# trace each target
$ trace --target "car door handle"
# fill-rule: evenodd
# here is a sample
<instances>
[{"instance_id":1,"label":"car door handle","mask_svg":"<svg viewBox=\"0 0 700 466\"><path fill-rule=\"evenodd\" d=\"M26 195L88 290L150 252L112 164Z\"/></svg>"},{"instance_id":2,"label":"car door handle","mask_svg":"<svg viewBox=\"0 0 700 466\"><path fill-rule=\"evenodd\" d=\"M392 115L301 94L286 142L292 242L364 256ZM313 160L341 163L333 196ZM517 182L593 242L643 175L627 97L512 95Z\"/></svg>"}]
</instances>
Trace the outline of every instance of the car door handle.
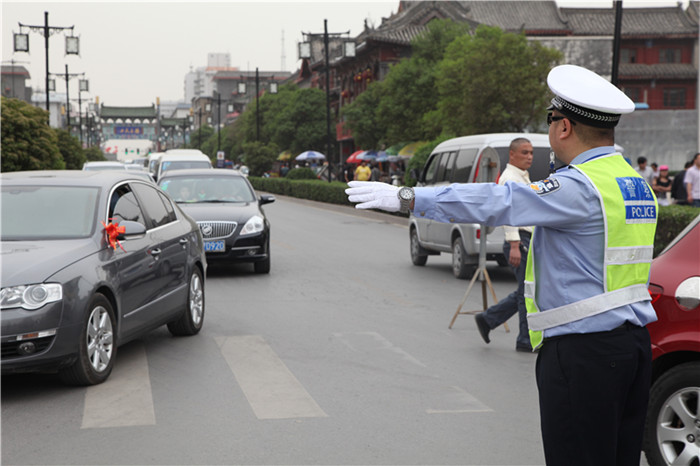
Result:
<instances>
[{"instance_id":1,"label":"car door handle","mask_svg":"<svg viewBox=\"0 0 700 466\"><path fill-rule=\"evenodd\" d=\"M188 243L188 239L186 238L181 238L179 241L180 244L184 245Z\"/></svg>"},{"instance_id":2,"label":"car door handle","mask_svg":"<svg viewBox=\"0 0 700 466\"><path fill-rule=\"evenodd\" d=\"M161 254L161 250L158 248L154 248L149 251L150 255L155 256L157 256Z\"/></svg>"}]
</instances>

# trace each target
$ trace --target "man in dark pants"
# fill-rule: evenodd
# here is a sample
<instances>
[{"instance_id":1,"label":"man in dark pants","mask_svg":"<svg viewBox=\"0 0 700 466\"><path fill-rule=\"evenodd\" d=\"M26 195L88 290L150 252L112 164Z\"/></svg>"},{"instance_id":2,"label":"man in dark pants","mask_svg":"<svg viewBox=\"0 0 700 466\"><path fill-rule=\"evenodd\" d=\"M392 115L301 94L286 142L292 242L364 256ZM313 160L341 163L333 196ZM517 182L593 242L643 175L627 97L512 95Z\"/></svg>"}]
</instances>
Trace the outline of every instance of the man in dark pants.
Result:
<instances>
[{"instance_id":1,"label":"man in dark pants","mask_svg":"<svg viewBox=\"0 0 700 466\"><path fill-rule=\"evenodd\" d=\"M524 293L524 286L526 259L533 227L513 227L505 225L504 229L505 237L503 252L516 277L517 287L514 291L483 312L475 315L477 326L483 340L488 344L490 340L489 334L491 330L504 323L517 312L519 317L519 330L516 339L516 351L531 352L532 348L529 340ZM531 183L528 171L532 164L534 152L531 142L525 138L515 138L509 146L509 161L499 178L498 182L501 186L507 182L523 183L527 185Z\"/></svg>"},{"instance_id":2,"label":"man in dark pants","mask_svg":"<svg viewBox=\"0 0 700 466\"><path fill-rule=\"evenodd\" d=\"M547 118L550 144L557 157L567 165L546 179L526 186L519 184L470 183L428 188L398 188L380 183L349 182L349 201L359 203L357 208L377 208L392 211L408 208L416 215L439 221L496 225L535 225L527 260L525 294L531 343L539 351L536 369L544 450L547 465L639 466L650 381L651 351L646 324L657 320L647 288L656 226L657 202L647 182L614 149L614 129L622 114L634 111L634 103L614 85L589 70L573 65L561 65L550 71L547 82L555 96Z\"/></svg>"}]
</instances>

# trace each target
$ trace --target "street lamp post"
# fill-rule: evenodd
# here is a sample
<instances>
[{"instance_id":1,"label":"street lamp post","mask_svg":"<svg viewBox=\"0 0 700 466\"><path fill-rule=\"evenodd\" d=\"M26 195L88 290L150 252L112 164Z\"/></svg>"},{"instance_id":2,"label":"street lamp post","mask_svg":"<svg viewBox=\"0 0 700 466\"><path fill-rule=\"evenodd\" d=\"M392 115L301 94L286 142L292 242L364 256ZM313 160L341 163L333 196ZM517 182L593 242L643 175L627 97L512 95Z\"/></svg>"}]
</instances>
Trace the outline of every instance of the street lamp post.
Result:
<instances>
[{"instance_id":1,"label":"street lamp post","mask_svg":"<svg viewBox=\"0 0 700 466\"><path fill-rule=\"evenodd\" d=\"M329 51L329 41L327 23L327 19L324 19L324 45L325 49L326 79L326 115L327 137L328 170L328 178L329 184L332 180L331 172L332 173L331 141L330 118L330 74Z\"/></svg>"},{"instance_id":2,"label":"street lamp post","mask_svg":"<svg viewBox=\"0 0 700 466\"><path fill-rule=\"evenodd\" d=\"M328 181L332 182L332 164L333 158L331 154L333 145L332 141L331 130L330 103L330 80L329 35L327 25L327 20L324 19L324 31L323 36L325 57L325 69L326 77L325 81L326 93L326 122L328 166ZM308 41L299 43L299 58L312 60L312 49L310 40L315 36L319 36L319 34L304 33ZM355 46L354 42L347 40L343 40L342 57L355 57ZM333 33L334 37L343 34L349 34L349 31L345 33ZM338 162L340 165L340 158Z\"/></svg>"},{"instance_id":3,"label":"street lamp post","mask_svg":"<svg viewBox=\"0 0 700 466\"><path fill-rule=\"evenodd\" d=\"M259 142L260 138L260 129L259 106L259 77L258 68L256 67L255 77L256 95L256 142Z\"/></svg>"},{"instance_id":4,"label":"street lamp post","mask_svg":"<svg viewBox=\"0 0 700 466\"><path fill-rule=\"evenodd\" d=\"M19 23L20 29L20 33L14 35L14 52L29 52L29 47L28 34L22 34L22 27L28 28L32 31L39 32L44 36L45 50L45 56L46 74L45 78L46 98L46 111L50 113L49 100L49 38L53 32L67 30L68 28L71 32L71 36L66 36L66 54L79 54L79 38L72 35L74 26L67 27L53 26L49 26L49 14L46 10L44 14L44 25L27 25Z\"/></svg>"},{"instance_id":5,"label":"street lamp post","mask_svg":"<svg viewBox=\"0 0 700 466\"><path fill-rule=\"evenodd\" d=\"M217 147L217 158L218 156L218 152L220 151L221 143L221 95L217 90L217 111L218 115L217 120L217 140L218 138Z\"/></svg>"}]
</instances>

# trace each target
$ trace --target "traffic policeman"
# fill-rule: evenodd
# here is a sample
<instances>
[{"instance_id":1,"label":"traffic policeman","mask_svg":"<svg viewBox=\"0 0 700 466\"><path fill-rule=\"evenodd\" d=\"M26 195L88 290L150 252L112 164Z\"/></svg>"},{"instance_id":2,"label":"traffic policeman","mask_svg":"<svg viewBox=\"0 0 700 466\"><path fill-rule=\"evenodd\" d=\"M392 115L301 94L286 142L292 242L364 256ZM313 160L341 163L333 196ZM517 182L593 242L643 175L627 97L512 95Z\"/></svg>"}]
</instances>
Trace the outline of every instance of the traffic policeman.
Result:
<instances>
[{"instance_id":1,"label":"traffic policeman","mask_svg":"<svg viewBox=\"0 0 700 466\"><path fill-rule=\"evenodd\" d=\"M509 182L502 186L490 183L461 184L432 188L399 188L381 183L351 182L346 192L358 208L377 208L394 212L409 207L415 215L443 222L522 226L535 225L527 266L525 291L531 342L538 355L536 370L540 407L540 424L546 461L550 465L639 465L651 373L651 349L646 325L656 320L647 289L657 214L657 200L647 184L614 148L614 129L622 115L634 111L634 103L611 83L587 69L569 64L552 68L546 81L554 95L547 118L551 148L566 165L544 180L525 185Z\"/></svg>"}]
</instances>

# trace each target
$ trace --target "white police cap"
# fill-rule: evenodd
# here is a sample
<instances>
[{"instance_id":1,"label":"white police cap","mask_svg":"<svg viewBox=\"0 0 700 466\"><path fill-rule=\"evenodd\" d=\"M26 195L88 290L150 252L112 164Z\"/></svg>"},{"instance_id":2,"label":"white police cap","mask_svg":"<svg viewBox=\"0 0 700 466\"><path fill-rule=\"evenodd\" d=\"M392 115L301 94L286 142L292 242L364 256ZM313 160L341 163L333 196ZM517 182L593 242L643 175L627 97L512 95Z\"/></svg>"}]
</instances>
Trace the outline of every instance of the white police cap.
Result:
<instances>
[{"instance_id":1,"label":"white police cap","mask_svg":"<svg viewBox=\"0 0 700 466\"><path fill-rule=\"evenodd\" d=\"M555 109L567 117L587 125L606 128L614 128L619 121L621 114L631 113L635 107L633 101L614 85L597 74L585 68L574 65L561 65L552 69L548 75L547 82L549 87L556 96L551 102L550 110Z\"/></svg>"}]
</instances>

